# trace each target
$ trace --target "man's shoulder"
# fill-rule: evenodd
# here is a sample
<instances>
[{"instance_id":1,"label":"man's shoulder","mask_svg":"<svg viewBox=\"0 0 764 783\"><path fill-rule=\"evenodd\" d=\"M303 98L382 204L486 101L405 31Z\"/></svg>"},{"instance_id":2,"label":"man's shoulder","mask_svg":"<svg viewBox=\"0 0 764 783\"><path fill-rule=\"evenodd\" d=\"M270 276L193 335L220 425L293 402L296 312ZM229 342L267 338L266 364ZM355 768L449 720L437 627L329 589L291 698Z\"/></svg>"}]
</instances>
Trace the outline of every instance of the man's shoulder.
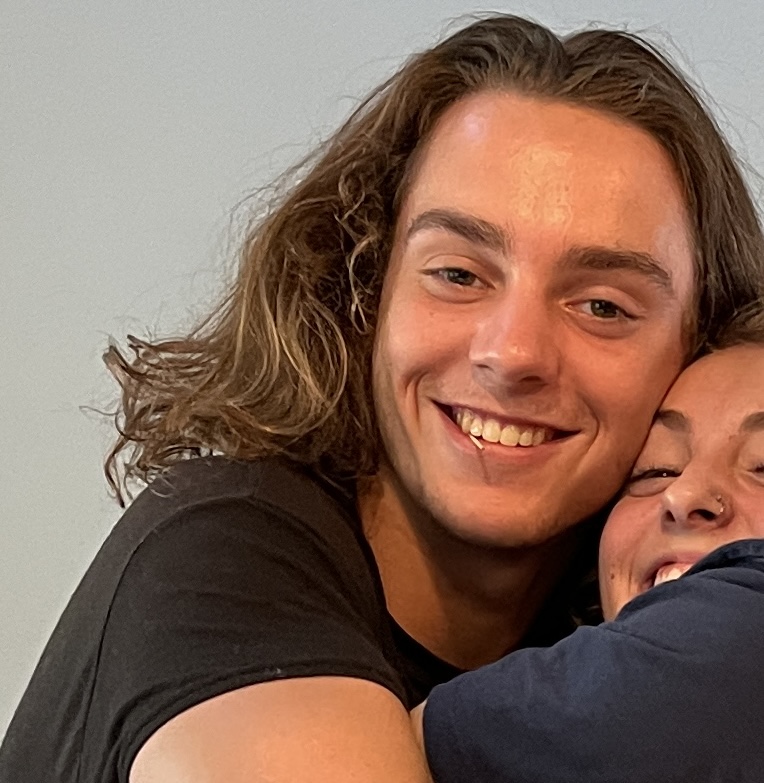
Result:
<instances>
[{"instance_id":1,"label":"man's shoulder","mask_svg":"<svg viewBox=\"0 0 764 783\"><path fill-rule=\"evenodd\" d=\"M248 543L239 550L242 558L253 555L252 550L262 551L291 544L296 549L313 544L328 553L357 553L353 560L362 571L369 567L369 556L352 497L308 468L282 458L268 458L250 461L234 460L216 456L190 459L177 464L155 478L133 501L108 535L90 569L90 578L118 580L130 562L145 558L150 551L163 560L194 560L201 549L231 544L234 539Z\"/></svg>"},{"instance_id":2,"label":"man's shoulder","mask_svg":"<svg viewBox=\"0 0 764 783\"><path fill-rule=\"evenodd\" d=\"M311 468L283 458L272 457L255 460L234 460L219 456L189 459L176 464L158 476L144 489L127 510L121 522L122 526L142 528L144 533L174 518L182 517L197 508L217 505L247 505L295 517L310 526L317 520L324 522L330 518L340 518L354 526L357 517L351 493L333 484Z\"/></svg>"}]
</instances>

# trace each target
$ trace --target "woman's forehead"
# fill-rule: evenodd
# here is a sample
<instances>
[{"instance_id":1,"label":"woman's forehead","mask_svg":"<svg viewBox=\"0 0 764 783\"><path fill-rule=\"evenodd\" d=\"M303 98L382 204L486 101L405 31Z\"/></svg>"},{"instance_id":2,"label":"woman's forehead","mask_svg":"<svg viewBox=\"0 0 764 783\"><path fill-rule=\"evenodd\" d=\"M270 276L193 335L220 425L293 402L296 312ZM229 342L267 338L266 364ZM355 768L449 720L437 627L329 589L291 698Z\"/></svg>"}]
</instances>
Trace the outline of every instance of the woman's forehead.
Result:
<instances>
[{"instance_id":1,"label":"woman's forehead","mask_svg":"<svg viewBox=\"0 0 764 783\"><path fill-rule=\"evenodd\" d=\"M691 419L712 420L718 424L719 420L740 417L746 409L764 409L764 344L758 345L740 345L714 352L698 360L683 371L669 391L661 407L661 412L676 411Z\"/></svg>"}]
</instances>

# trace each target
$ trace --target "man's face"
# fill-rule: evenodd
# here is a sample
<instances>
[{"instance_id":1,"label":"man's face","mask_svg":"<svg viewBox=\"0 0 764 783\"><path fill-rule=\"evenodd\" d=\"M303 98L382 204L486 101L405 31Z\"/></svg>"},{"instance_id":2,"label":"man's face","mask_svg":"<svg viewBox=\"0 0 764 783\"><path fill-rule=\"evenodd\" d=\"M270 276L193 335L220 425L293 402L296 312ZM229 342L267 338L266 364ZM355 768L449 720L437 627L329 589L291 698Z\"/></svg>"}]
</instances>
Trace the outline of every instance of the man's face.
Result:
<instances>
[{"instance_id":1,"label":"man's face","mask_svg":"<svg viewBox=\"0 0 764 783\"><path fill-rule=\"evenodd\" d=\"M683 357L683 322L693 294L693 261L683 199L667 155L647 133L601 113L554 102L501 93L480 93L455 104L441 118L419 158L400 215L382 297L373 368L373 390L387 457L403 491L461 539L486 546L515 547L542 543L599 509L618 490L641 446L658 403L678 371ZM483 448L478 448L464 431L470 430Z\"/></svg>"},{"instance_id":2,"label":"man's face","mask_svg":"<svg viewBox=\"0 0 764 783\"><path fill-rule=\"evenodd\" d=\"M600 549L600 574L603 608L606 619L612 619L628 601L656 585L678 578L702 557L722 545L739 539L764 537L764 348L760 346L737 346L706 357L685 370L664 400L623 496L611 514L603 532Z\"/></svg>"}]
</instances>

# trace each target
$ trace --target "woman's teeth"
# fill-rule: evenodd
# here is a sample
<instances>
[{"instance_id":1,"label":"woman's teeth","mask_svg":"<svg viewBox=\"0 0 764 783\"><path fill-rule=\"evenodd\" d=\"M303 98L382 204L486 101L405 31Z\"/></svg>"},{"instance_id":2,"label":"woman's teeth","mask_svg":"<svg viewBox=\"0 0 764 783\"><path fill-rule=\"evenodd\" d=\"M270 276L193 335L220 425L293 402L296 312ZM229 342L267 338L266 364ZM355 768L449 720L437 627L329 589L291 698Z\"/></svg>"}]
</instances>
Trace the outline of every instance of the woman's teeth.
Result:
<instances>
[{"instance_id":1,"label":"woman's teeth","mask_svg":"<svg viewBox=\"0 0 764 783\"><path fill-rule=\"evenodd\" d=\"M662 567L657 571L653 585L654 586L670 581L678 579L691 568L692 564L679 564L673 563Z\"/></svg>"},{"instance_id":2,"label":"woman's teeth","mask_svg":"<svg viewBox=\"0 0 764 783\"><path fill-rule=\"evenodd\" d=\"M526 447L539 445L552 438L549 429L537 427L520 427L512 424L503 426L497 421L491 418L484 419L467 409L456 409L455 414L456 422L464 433L491 443L498 443L505 446L513 447L517 446Z\"/></svg>"}]
</instances>

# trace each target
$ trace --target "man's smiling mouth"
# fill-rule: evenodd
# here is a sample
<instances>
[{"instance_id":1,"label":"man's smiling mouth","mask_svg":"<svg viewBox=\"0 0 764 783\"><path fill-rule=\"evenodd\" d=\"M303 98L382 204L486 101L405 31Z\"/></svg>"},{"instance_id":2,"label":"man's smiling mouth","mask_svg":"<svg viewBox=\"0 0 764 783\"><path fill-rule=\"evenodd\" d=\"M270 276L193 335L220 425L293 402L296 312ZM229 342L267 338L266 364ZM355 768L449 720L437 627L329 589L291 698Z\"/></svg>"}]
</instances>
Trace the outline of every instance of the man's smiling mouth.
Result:
<instances>
[{"instance_id":1,"label":"man's smiling mouth","mask_svg":"<svg viewBox=\"0 0 764 783\"><path fill-rule=\"evenodd\" d=\"M538 424L503 421L498 417L475 411L465 407L448 407L442 406L450 417L460 428L464 434L488 443L497 444L511 448L517 447L526 448L541 445L550 441L567 437L576 433Z\"/></svg>"}]
</instances>

